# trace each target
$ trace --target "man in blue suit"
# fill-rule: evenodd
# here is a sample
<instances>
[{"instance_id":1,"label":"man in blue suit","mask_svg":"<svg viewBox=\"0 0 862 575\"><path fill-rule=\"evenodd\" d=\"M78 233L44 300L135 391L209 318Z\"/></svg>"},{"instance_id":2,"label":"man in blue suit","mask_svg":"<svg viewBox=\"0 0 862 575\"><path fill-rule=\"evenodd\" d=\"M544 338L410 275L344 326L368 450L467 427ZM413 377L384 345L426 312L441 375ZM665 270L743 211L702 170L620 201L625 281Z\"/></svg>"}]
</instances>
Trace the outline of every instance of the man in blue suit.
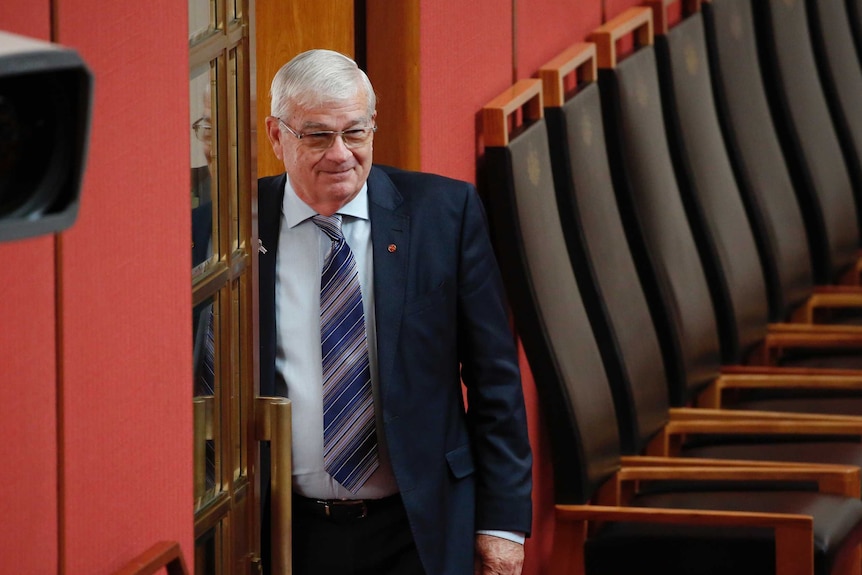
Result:
<instances>
[{"instance_id":1,"label":"man in blue suit","mask_svg":"<svg viewBox=\"0 0 862 575\"><path fill-rule=\"evenodd\" d=\"M523 561L523 542L531 527L531 459L516 352L482 207L473 185L442 177L372 165L372 146L376 123L376 97L368 79L351 59L332 51L314 50L298 55L276 74L271 87L271 114L265 126L274 151L287 173L259 181L261 372L261 394L288 396L293 403L293 542L294 574L355 573L405 575L520 574ZM364 333L354 339L351 355L364 358L355 373L369 373L367 386L369 434L362 440L343 439L339 442L364 448L344 457L362 462L350 479L341 479L326 460L332 448L324 436L330 427L328 399L330 376L321 361L326 352L321 286L321 270L339 257L346 243L352 276L361 288L360 316L364 316ZM467 389L466 409L461 382Z\"/></svg>"}]
</instances>

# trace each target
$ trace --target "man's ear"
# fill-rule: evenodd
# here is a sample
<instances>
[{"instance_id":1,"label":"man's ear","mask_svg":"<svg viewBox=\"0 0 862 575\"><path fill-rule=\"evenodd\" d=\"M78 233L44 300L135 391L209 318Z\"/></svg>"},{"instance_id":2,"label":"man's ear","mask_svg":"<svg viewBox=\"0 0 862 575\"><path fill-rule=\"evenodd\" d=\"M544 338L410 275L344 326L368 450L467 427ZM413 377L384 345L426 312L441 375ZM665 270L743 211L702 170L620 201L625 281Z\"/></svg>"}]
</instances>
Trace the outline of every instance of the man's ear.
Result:
<instances>
[{"instance_id":1,"label":"man's ear","mask_svg":"<svg viewBox=\"0 0 862 575\"><path fill-rule=\"evenodd\" d=\"M283 160L282 153L281 139L282 135L278 119L272 116L268 116L266 119L266 124L267 134L275 155L279 160Z\"/></svg>"}]
</instances>

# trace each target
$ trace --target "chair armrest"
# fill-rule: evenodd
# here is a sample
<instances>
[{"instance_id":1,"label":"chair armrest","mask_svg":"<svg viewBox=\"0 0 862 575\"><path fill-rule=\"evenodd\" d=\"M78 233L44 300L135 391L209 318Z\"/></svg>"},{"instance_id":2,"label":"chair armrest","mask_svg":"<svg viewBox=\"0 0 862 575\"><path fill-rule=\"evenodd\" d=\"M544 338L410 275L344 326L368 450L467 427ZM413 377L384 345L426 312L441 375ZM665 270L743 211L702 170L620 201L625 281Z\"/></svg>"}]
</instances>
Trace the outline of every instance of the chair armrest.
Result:
<instances>
[{"instance_id":1,"label":"chair armrest","mask_svg":"<svg viewBox=\"0 0 862 575\"><path fill-rule=\"evenodd\" d=\"M858 440L862 440L862 420L834 420L817 419L756 417L764 412L751 412L755 417L749 418L741 416L732 420L726 416L720 419L712 418L692 419L676 418L668 422L661 431L649 442L646 452L651 455L672 456L678 453L686 437L697 435L737 435L788 436L824 439L854 437ZM714 414L725 410L713 410Z\"/></svg>"},{"instance_id":2,"label":"chair armrest","mask_svg":"<svg viewBox=\"0 0 862 575\"><path fill-rule=\"evenodd\" d=\"M625 467L619 470L616 477L618 482L614 502L621 505L623 493L632 492L637 488L626 484L642 481L679 481L694 482L717 481L776 482L798 482L802 481L816 483L820 492L855 498L860 498L860 469L851 465L818 466L791 466L773 467L761 465L745 466L746 462L738 462L733 465L699 465L695 463L685 467L676 465Z\"/></svg>"},{"instance_id":3,"label":"chair armrest","mask_svg":"<svg viewBox=\"0 0 862 575\"><path fill-rule=\"evenodd\" d=\"M793 321L811 325L814 321L814 314L816 310L833 309L862 308L862 292L858 285L846 285L836 286L817 286L809 298L793 312Z\"/></svg>"},{"instance_id":4,"label":"chair armrest","mask_svg":"<svg viewBox=\"0 0 862 575\"><path fill-rule=\"evenodd\" d=\"M718 377L698 394L697 403L699 407L718 409L722 406L723 391L734 389L756 389L837 390L862 390L862 373L849 371L841 373L805 374L787 373L789 374L743 373L723 374ZM844 418L853 416L839 416ZM830 416L817 416L821 418Z\"/></svg>"},{"instance_id":5,"label":"chair armrest","mask_svg":"<svg viewBox=\"0 0 862 575\"><path fill-rule=\"evenodd\" d=\"M743 512L687 510L582 505L557 505L554 541L550 575L583 575L585 571L584 562L584 547L590 522L617 521L686 525L698 525L736 527L763 527L772 529L775 535L776 575L810 575L813 571L813 518L805 515Z\"/></svg>"}]
</instances>

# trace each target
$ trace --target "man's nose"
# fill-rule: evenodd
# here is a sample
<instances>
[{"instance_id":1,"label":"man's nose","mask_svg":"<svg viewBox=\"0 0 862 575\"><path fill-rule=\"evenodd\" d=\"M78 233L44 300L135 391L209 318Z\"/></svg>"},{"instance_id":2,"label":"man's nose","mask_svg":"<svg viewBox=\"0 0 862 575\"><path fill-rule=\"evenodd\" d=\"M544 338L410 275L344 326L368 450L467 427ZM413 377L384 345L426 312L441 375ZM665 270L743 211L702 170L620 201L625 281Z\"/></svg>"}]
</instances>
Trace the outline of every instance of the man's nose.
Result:
<instances>
[{"instance_id":1,"label":"man's nose","mask_svg":"<svg viewBox=\"0 0 862 575\"><path fill-rule=\"evenodd\" d=\"M347 147L341 134L336 134L333 138L333 142L326 151L327 156L333 159L346 159L352 155L352 151Z\"/></svg>"}]
</instances>

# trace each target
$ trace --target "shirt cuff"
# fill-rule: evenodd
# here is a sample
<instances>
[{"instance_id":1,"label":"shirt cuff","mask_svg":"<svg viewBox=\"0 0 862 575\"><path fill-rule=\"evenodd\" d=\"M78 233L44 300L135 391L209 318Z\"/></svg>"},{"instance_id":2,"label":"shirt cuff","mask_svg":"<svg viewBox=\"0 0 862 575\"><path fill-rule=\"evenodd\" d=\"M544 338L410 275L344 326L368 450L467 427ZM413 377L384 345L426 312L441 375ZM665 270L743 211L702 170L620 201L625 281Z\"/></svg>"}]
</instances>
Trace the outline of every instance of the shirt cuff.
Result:
<instances>
[{"instance_id":1,"label":"shirt cuff","mask_svg":"<svg viewBox=\"0 0 862 575\"><path fill-rule=\"evenodd\" d=\"M525 541L525 534L521 532L517 532L493 530L477 530L476 533L497 537L511 541L523 545Z\"/></svg>"}]
</instances>

